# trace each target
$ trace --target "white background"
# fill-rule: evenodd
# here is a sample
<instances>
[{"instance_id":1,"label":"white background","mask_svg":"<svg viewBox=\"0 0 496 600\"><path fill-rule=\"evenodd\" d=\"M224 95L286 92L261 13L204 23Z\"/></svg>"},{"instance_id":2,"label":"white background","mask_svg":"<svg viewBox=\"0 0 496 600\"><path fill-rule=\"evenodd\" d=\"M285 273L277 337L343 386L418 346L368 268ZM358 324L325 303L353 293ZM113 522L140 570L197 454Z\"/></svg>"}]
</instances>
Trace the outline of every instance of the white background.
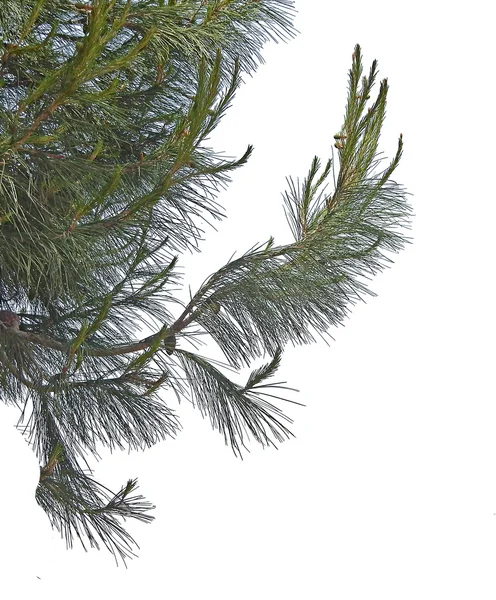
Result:
<instances>
[{"instance_id":1,"label":"white background","mask_svg":"<svg viewBox=\"0 0 496 600\"><path fill-rule=\"evenodd\" d=\"M2 423L2 523L2 582L21 573L13 598L26 598L34 588L42 599L62 594L73 599L115 597L232 600L326 599L437 600L441 598L495 600L496 460L494 394L491 373L495 327L492 306L494 194L494 60L488 3L416 2L298 0L296 24L301 34L288 44L270 45L265 50L266 63L244 86L211 142L217 149L239 157L250 142L256 151L221 198L229 218L207 234L201 255L186 258L186 282L193 290L232 255L274 235L278 244L290 240L280 198L288 175L304 177L315 154L327 159L344 114L348 70L355 43L362 45L366 71L375 57L379 60L380 78L389 77L390 93L381 149L391 159L400 131L405 139L404 158L394 177L412 193L414 243L396 258L393 267L373 280L371 287L379 295L356 307L346 325L331 332L335 342L287 349L277 378L300 390L291 397L307 405L290 409L296 437L276 450L264 450L252 444L243 462L235 458L218 433L186 402L178 408L184 429L178 437L139 454L118 453L98 464L95 477L116 491L129 477L139 477L140 492L157 505L153 525L128 524L141 547L139 558L118 569L108 551L67 550L33 500L38 464L25 444L6 422L15 423L15 413L0 406ZM169 405L178 406L174 394Z\"/></svg>"}]
</instances>

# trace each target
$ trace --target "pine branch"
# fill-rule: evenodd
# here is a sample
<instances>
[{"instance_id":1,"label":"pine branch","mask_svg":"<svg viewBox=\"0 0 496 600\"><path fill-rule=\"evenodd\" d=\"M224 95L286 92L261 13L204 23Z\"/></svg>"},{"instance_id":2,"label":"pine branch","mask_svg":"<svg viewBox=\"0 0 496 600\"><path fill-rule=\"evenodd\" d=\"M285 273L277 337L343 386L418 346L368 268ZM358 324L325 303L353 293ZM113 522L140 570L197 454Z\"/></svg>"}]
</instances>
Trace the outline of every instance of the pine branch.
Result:
<instances>
[{"instance_id":1,"label":"pine branch","mask_svg":"<svg viewBox=\"0 0 496 600\"><path fill-rule=\"evenodd\" d=\"M155 518L147 513L155 507L140 496L130 496L137 488L137 479L129 480L123 488L115 494L84 473L72 463L65 459L52 468L50 472L46 471L37 488L36 500L49 516L52 525L62 533L69 548L73 545L74 536L79 539L84 549L87 550L84 539L87 538L91 547L100 548L99 541L113 554L117 565L120 558L125 566L126 560L136 556L132 546L138 547L134 540L121 525L120 519L132 518L148 524Z\"/></svg>"},{"instance_id":2,"label":"pine branch","mask_svg":"<svg viewBox=\"0 0 496 600\"><path fill-rule=\"evenodd\" d=\"M290 180L290 193L285 196L288 220L296 239L294 244L276 247L270 242L265 249L261 246L252 249L238 259L232 261L208 278L194 297L197 302L208 295L222 306L223 312L215 316L204 312L199 314L198 321L218 343L232 365L249 364L250 360L264 352L274 353L281 342L306 343L313 340L311 328L324 335L330 326L342 322L348 312L348 305L363 299L364 294L373 294L364 283L364 278L381 270L392 260L383 252L398 252L408 240L400 231L408 227L410 210L402 188L389 179L400 160L402 145L401 136L396 156L387 169L376 174L373 170L379 164L376 153L386 102L387 86L383 83L377 99L365 117L361 116L374 81L377 65L374 61L368 78L364 78L359 94L357 85L362 70L360 49L357 45L350 75L350 90L343 134L338 135L340 146L340 170L334 194L325 193L326 181L332 166L330 160L318 178L319 160L314 158L308 175L301 187Z\"/></svg>"},{"instance_id":3,"label":"pine branch","mask_svg":"<svg viewBox=\"0 0 496 600\"><path fill-rule=\"evenodd\" d=\"M137 481L129 480L116 495L87 475L80 466L88 450L98 459L98 446L144 448L175 434L180 424L157 392L171 388L179 399L190 396L238 456L250 436L266 447L289 438L288 418L271 400L290 401L277 395L283 384L268 382L279 366L284 345L308 343L344 319L352 305L368 293L367 279L390 263L389 253L402 249L410 212L403 189L391 179L403 152L401 135L394 159L380 172L377 145L386 110L388 81L381 82L376 100L367 106L377 74L376 60L364 78L360 46L353 54L344 124L334 139L340 166L332 193L326 183L337 162L314 159L304 181L289 179L284 205L295 243L257 245L214 272L184 306L173 294L179 253L197 248L204 233L200 225L226 216L216 198L235 170L247 162L252 146L239 158L224 158L205 144L230 105L245 73L251 73L262 60L261 47L270 39L293 36L291 0L218 0L158 1L98 0L87 4L32 0L12 3L12 10L0 12L0 239L0 389L2 400L29 407L30 440L41 464L37 500L71 546L74 536L97 547L100 540L117 558L131 556L133 541L118 521L129 516L148 523L150 504L133 495ZM212 361L182 348L182 340L198 345L206 333L217 342L231 366L251 365L254 358L270 354L270 362L253 370L244 386L229 379ZM168 308L180 303L179 317ZM141 326L153 332L142 340Z\"/></svg>"},{"instance_id":4,"label":"pine branch","mask_svg":"<svg viewBox=\"0 0 496 600\"><path fill-rule=\"evenodd\" d=\"M208 360L192 353L181 351L179 357L187 378L193 397L203 417L209 416L213 428L217 429L223 434L226 445L230 445L235 455L241 456L241 449L249 450L245 444L245 435L250 435L263 446L275 446L273 438L280 443L293 435L283 422L293 423L279 408L262 398L265 394L256 388L254 381L260 382L262 378L270 377L276 369L279 356L275 357L269 366L252 376L246 386L241 386L231 381ZM278 384L273 384L273 388L286 389Z\"/></svg>"}]
</instances>

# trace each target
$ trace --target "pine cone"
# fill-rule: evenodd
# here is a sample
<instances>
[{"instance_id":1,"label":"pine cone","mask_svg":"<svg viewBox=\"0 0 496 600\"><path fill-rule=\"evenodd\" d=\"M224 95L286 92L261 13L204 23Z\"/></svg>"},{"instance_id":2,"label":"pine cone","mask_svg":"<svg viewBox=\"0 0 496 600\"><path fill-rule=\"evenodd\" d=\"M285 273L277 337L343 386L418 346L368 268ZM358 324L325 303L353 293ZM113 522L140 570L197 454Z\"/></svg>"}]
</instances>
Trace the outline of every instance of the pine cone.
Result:
<instances>
[{"instance_id":1,"label":"pine cone","mask_svg":"<svg viewBox=\"0 0 496 600\"><path fill-rule=\"evenodd\" d=\"M7 310L0 310L0 322L5 326L17 331L19 330L19 325L20 321L19 316L15 313L11 311Z\"/></svg>"}]
</instances>

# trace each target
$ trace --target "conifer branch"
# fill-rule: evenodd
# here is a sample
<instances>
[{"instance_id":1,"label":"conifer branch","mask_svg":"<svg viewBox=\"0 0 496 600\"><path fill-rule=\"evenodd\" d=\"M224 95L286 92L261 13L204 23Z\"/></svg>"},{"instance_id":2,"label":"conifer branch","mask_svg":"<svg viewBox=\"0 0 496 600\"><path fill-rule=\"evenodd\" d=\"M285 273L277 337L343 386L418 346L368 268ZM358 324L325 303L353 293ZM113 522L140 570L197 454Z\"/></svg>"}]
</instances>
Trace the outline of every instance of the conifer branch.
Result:
<instances>
[{"instance_id":1,"label":"conifer branch","mask_svg":"<svg viewBox=\"0 0 496 600\"><path fill-rule=\"evenodd\" d=\"M29 439L41 463L37 500L70 545L75 537L96 547L101 543L123 560L132 555L133 541L119 522L129 517L149 523L151 505L133 494L137 481L131 479L115 494L94 480L81 467L88 451L98 459L98 447L143 449L176 434L180 423L159 392L169 389L193 401L239 456L249 437L266 447L290 438L289 419L275 402L292 402L278 395L284 382L271 383L286 343L306 344L346 318L350 306L370 292L366 281L390 262L389 254L403 248L410 210L403 189L391 179L402 155L402 135L392 162L381 172L377 149L386 108L388 82L381 81L376 98L368 105L378 71L376 60L364 77L360 46L353 53L344 123L334 138L338 160L322 162L315 156L303 181L290 179L283 201L295 242L278 246L273 239L253 247L211 274L185 304L173 296L173 285L181 279L176 270L179 254L197 247L204 233L199 224L226 216L217 201L218 191L229 183L233 171L246 163L253 150L251 144L240 158L224 158L206 144L230 105L245 73L251 73L262 60L260 51L267 40L293 36L291 0L193 0L186 2L110 0L70 3L53 0L13 1L14 11L0 11L0 226L0 389L3 401L31 406ZM227 358L226 366L182 348L181 338L198 346L203 334L209 334ZM270 362L253 370L244 385L231 380L219 367L236 369L268 354ZM327 182L339 160L339 170L332 192ZM154 333L141 340L142 325ZM175 317L170 304L182 306Z\"/></svg>"}]
</instances>

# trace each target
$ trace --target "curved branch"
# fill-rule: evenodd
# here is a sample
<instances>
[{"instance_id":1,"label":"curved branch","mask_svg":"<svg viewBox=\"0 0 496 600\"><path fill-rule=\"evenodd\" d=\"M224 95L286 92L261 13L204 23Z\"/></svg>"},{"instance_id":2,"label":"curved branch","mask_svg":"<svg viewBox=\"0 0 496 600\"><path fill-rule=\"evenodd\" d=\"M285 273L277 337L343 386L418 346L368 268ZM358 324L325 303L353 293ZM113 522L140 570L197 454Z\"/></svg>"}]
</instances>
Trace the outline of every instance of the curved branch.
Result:
<instances>
[{"instance_id":1,"label":"curved branch","mask_svg":"<svg viewBox=\"0 0 496 600\"><path fill-rule=\"evenodd\" d=\"M154 340L155 336L152 336L144 340L108 348L101 348L87 349L85 353L88 356L94 356L99 357L124 354L139 351L148 348ZM47 336L21 330L15 333L22 339L33 344L67 353L71 351L71 344L54 339Z\"/></svg>"},{"instance_id":2,"label":"curved branch","mask_svg":"<svg viewBox=\"0 0 496 600\"><path fill-rule=\"evenodd\" d=\"M101 357L121 355L140 351L149 348L162 334L160 331L151 336L139 341L118 345L113 347L101 348L91 348L85 349L85 356ZM72 345L66 342L50 338L49 336L37 334L29 331L18 330L14 332L18 337L25 341L44 347L53 349L65 353L70 353ZM164 338L164 347L168 348L168 342L174 338L175 334L181 331L189 325L196 317L201 312L197 310L188 315L193 305L191 301L180 316L168 330Z\"/></svg>"}]
</instances>

